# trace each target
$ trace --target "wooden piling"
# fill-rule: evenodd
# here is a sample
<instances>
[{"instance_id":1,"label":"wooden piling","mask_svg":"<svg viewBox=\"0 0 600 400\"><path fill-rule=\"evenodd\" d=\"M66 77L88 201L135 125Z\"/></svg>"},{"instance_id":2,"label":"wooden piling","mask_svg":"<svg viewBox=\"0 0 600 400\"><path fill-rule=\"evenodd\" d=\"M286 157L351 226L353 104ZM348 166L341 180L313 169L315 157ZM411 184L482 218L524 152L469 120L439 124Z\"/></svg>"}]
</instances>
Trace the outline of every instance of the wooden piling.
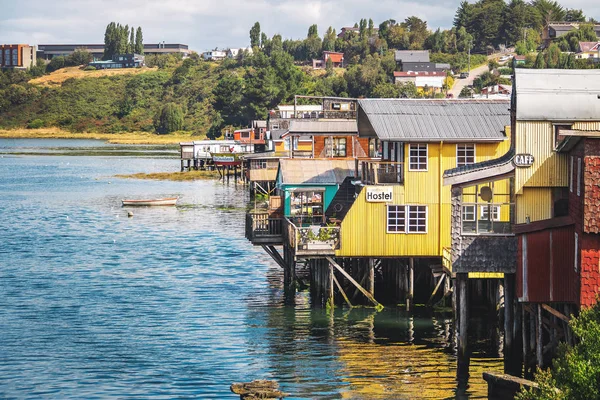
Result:
<instances>
[{"instance_id":1,"label":"wooden piling","mask_svg":"<svg viewBox=\"0 0 600 400\"><path fill-rule=\"evenodd\" d=\"M468 346L468 338L467 340L469 315L468 304L468 273L457 273L456 278L458 309L459 316L458 319L458 332L457 337L458 341L457 362L457 379L460 385L464 385L468 382L469 374L470 356Z\"/></svg>"},{"instance_id":2,"label":"wooden piling","mask_svg":"<svg viewBox=\"0 0 600 400\"><path fill-rule=\"evenodd\" d=\"M543 337L542 314L542 308L540 304L536 304L536 348L537 365L541 368L543 368Z\"/></svg>"},{"instance_id":3,"label":"wooden piling","mask_svg":"<svg viewBox=\"0 0 600 400\"><path fill-rule=\"evenodd\" d=\"M407 312L411 310L413 306L414 292L414 258L411 257L409 261L407 281L408 291L406 298L406 306Z\"/></svg>"},{"instance_id":4,"label":"wooden piling","mask_svg":"<svg viewBox=\"0 0 600 400\"><path fill-rule=\"evenodd\" d=\"M514 320L515 316L514 312L515 290L515 278L514 274L505 274L504 281L504 373L511 375L520 376L520 361L515 353L519 350L515 344L515 337Z\"/></svg>"}]
</instances>

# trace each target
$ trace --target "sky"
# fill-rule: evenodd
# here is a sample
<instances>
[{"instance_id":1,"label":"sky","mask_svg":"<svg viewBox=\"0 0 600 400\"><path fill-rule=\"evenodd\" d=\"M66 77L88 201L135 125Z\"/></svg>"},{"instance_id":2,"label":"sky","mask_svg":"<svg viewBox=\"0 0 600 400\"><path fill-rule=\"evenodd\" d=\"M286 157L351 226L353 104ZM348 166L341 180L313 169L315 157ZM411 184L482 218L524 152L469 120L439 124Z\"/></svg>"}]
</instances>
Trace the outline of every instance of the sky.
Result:
<instances>
[{"instance_id":1,"label":"sky","mask_svg":"<svg viewBox=\"0 0 600 400\"><path fill-rule=\"evenodd\" d=\"M188 44L191 50L200 52L214 48L245 47L249 45L249 30L256 21L260 23L262 31L271 37L275 34L281 34L283 38L305 38L310 24L317 24L321 36L330 25L339 33L341 26L351 26L362 18L372 18L376 26L381 22L390 18L400 21L413 14L428 22L429 29L450 28L460 0L292 0L0 0L0 42L4 44L26 43L31 45L67 43L72 44L103 43L106 25L113 21L131 26L141 26L145 43L167 42ZM562 7L582 9L586 15L600 20L600 0L561 0Z\"/></svg>"}]
</instances>

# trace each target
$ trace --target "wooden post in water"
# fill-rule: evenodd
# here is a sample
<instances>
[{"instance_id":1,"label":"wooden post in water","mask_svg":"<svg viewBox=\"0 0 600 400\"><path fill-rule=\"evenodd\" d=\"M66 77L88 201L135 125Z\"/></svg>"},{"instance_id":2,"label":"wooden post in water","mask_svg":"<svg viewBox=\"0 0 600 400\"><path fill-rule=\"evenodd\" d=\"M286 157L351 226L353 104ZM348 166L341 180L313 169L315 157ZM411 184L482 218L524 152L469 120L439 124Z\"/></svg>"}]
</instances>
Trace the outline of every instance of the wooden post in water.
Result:
<instances>
[{"instance_id":1,"label":"wooden post in water","mask_svg":"<svg viewBox=\"0 0 600 400\"><path fill-rule=\"evenodd\" d=\"M457 366L457 379L460 387L467 384L469 377L470 354L469 353L467 336L468 334L468 322L469 318L468 301L468 273L457 273L456 278L458 309L458 330L457 335L458 343Z\"/></svg>"},{"instance_id":2,"label":"wooden post in water","mask_svg":"<svg viewBox=\"0 0 600 400\"><path fill-rule=\"evenodd\" d=\"M414 258L411 257L409 261L407 281L408 285L407 284L408 288L406 299L406 306L407 312L411 310L413 306L414 290Z\"/></svg>"},{"instance_id":3,"label":"wooden post in water","mask_svg":"<svg viewBox=\"0 0 600 400\"><path fill-rule=\"evenodd\" d=\"M375 259L369 257L368 262L368 289L367 289L372 296L374 296L375 292L374 284L375 268Z\"/></svg>"},{"instance_id":4,"label":"wooden post in water","mask_svg":"<svg viewBox=\"0 0 600 400\"><path fill-rule=\"evenodd\" d=\"M521 365L517 355L519 350L514 342L516 338L514 321L515 317L514 309L514 305L516 297L515 286L515 274L505 274L504 279L504 334L504 372L511 375L520 376L521 369Z\"/></svg>"},{"instance_id":5,"label":"wooden post in water","mask_svg":"<svg viewBox=\"0 0 600 400\"><path fill-rule=\"evenodd\" d=\"M334 299L334 274L333 265L329 263L328 266L328 287L329 291L328 302L329 307L333 310L335 306Z\"/></svg>"}]
</instances>

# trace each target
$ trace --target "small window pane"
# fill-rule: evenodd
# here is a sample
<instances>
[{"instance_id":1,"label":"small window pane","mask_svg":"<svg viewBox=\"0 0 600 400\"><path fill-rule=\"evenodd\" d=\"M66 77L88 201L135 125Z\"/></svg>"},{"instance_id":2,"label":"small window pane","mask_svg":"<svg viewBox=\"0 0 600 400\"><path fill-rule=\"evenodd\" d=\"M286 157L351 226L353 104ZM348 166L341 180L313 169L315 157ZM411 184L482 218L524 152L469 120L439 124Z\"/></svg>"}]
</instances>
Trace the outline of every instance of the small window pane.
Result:
<instances>
[{"instance_id":1,"label":"small window pane","mask_svg":"<svg viewBox=\"0 0 600 400\"><path fill-rule=\"evenodd\" d=\"M388 206L387 227L388 232L405 232L405 221L406 217L405 212L405 206L393 206Z\"/></svg>"},{"instance_id":2,"label":"small window pane","mask_svg":"<svg viewBox=\"0 0 600 400\"><path fill-rule=\"evenodd\" d=\"M420 170L427 171L427 144L409 144L409 170Z\"/></svg>"},{"instance_id":3,"label":"small window pane","mask_svg":"<svg viewBox=\"0 0 600 400\"><path fill-rule=\"evenodd\" d=\"M457 167L473 164L475 163L475 144L457 144Z\"/></svg>"}]
</instances>

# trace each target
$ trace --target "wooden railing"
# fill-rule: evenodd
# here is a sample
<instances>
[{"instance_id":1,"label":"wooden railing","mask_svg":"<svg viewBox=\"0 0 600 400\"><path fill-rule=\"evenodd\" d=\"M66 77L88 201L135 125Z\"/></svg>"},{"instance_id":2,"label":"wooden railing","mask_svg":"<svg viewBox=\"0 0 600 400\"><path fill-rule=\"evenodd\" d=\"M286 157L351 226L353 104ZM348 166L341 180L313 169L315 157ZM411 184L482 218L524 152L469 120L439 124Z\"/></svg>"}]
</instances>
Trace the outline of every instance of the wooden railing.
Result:
<instances>
[{"instance_id":1,"label":"wooden railing","mask_svg":"<svg viewBox=\"0 0 600 400\"><path fill-rule=\"evenodd\" d=\"M356 172L356 176L359 176L363 184L373 185L384 184L404 184L404 163L400 162L378 161L360 161L358 170Z\"/></svg>"},{"instance_id":2,"label":"wooden railing","mask_svg":"<svg viewBox=\"0 0 600 400\"><path fill-rule=\"evenodd\" d=\"M268 212L250 212L246 214L246 238L253 242L281 242L283 239L283 225L284 219L271 217Z\"/></svg>"},{"instance_id":3,"label":"wooden railing","mask_svg":"<svg viewBox=\"0 0 600 400\"><path fill-rule=\"evenodd\" d=\"M320 226L316 225L304 226L297 226L290 220L286 218L286 222L288 227L287 232L287 237L290 247L294 249L296 255L334 255L336 250L340 248L340 227L336 226Z\"/></svg>"},{"instance_id":4,"label":"wooden railing","mask_svg":"<svg viewBox=\"0 0 600 400\"><path fill-rule=\"evenodd\" d=\"M442 250L442 264L444 268L445 269L451 272L452 272L452 259L451 248L445 247Z\"/></svg>"}]
</instances>

